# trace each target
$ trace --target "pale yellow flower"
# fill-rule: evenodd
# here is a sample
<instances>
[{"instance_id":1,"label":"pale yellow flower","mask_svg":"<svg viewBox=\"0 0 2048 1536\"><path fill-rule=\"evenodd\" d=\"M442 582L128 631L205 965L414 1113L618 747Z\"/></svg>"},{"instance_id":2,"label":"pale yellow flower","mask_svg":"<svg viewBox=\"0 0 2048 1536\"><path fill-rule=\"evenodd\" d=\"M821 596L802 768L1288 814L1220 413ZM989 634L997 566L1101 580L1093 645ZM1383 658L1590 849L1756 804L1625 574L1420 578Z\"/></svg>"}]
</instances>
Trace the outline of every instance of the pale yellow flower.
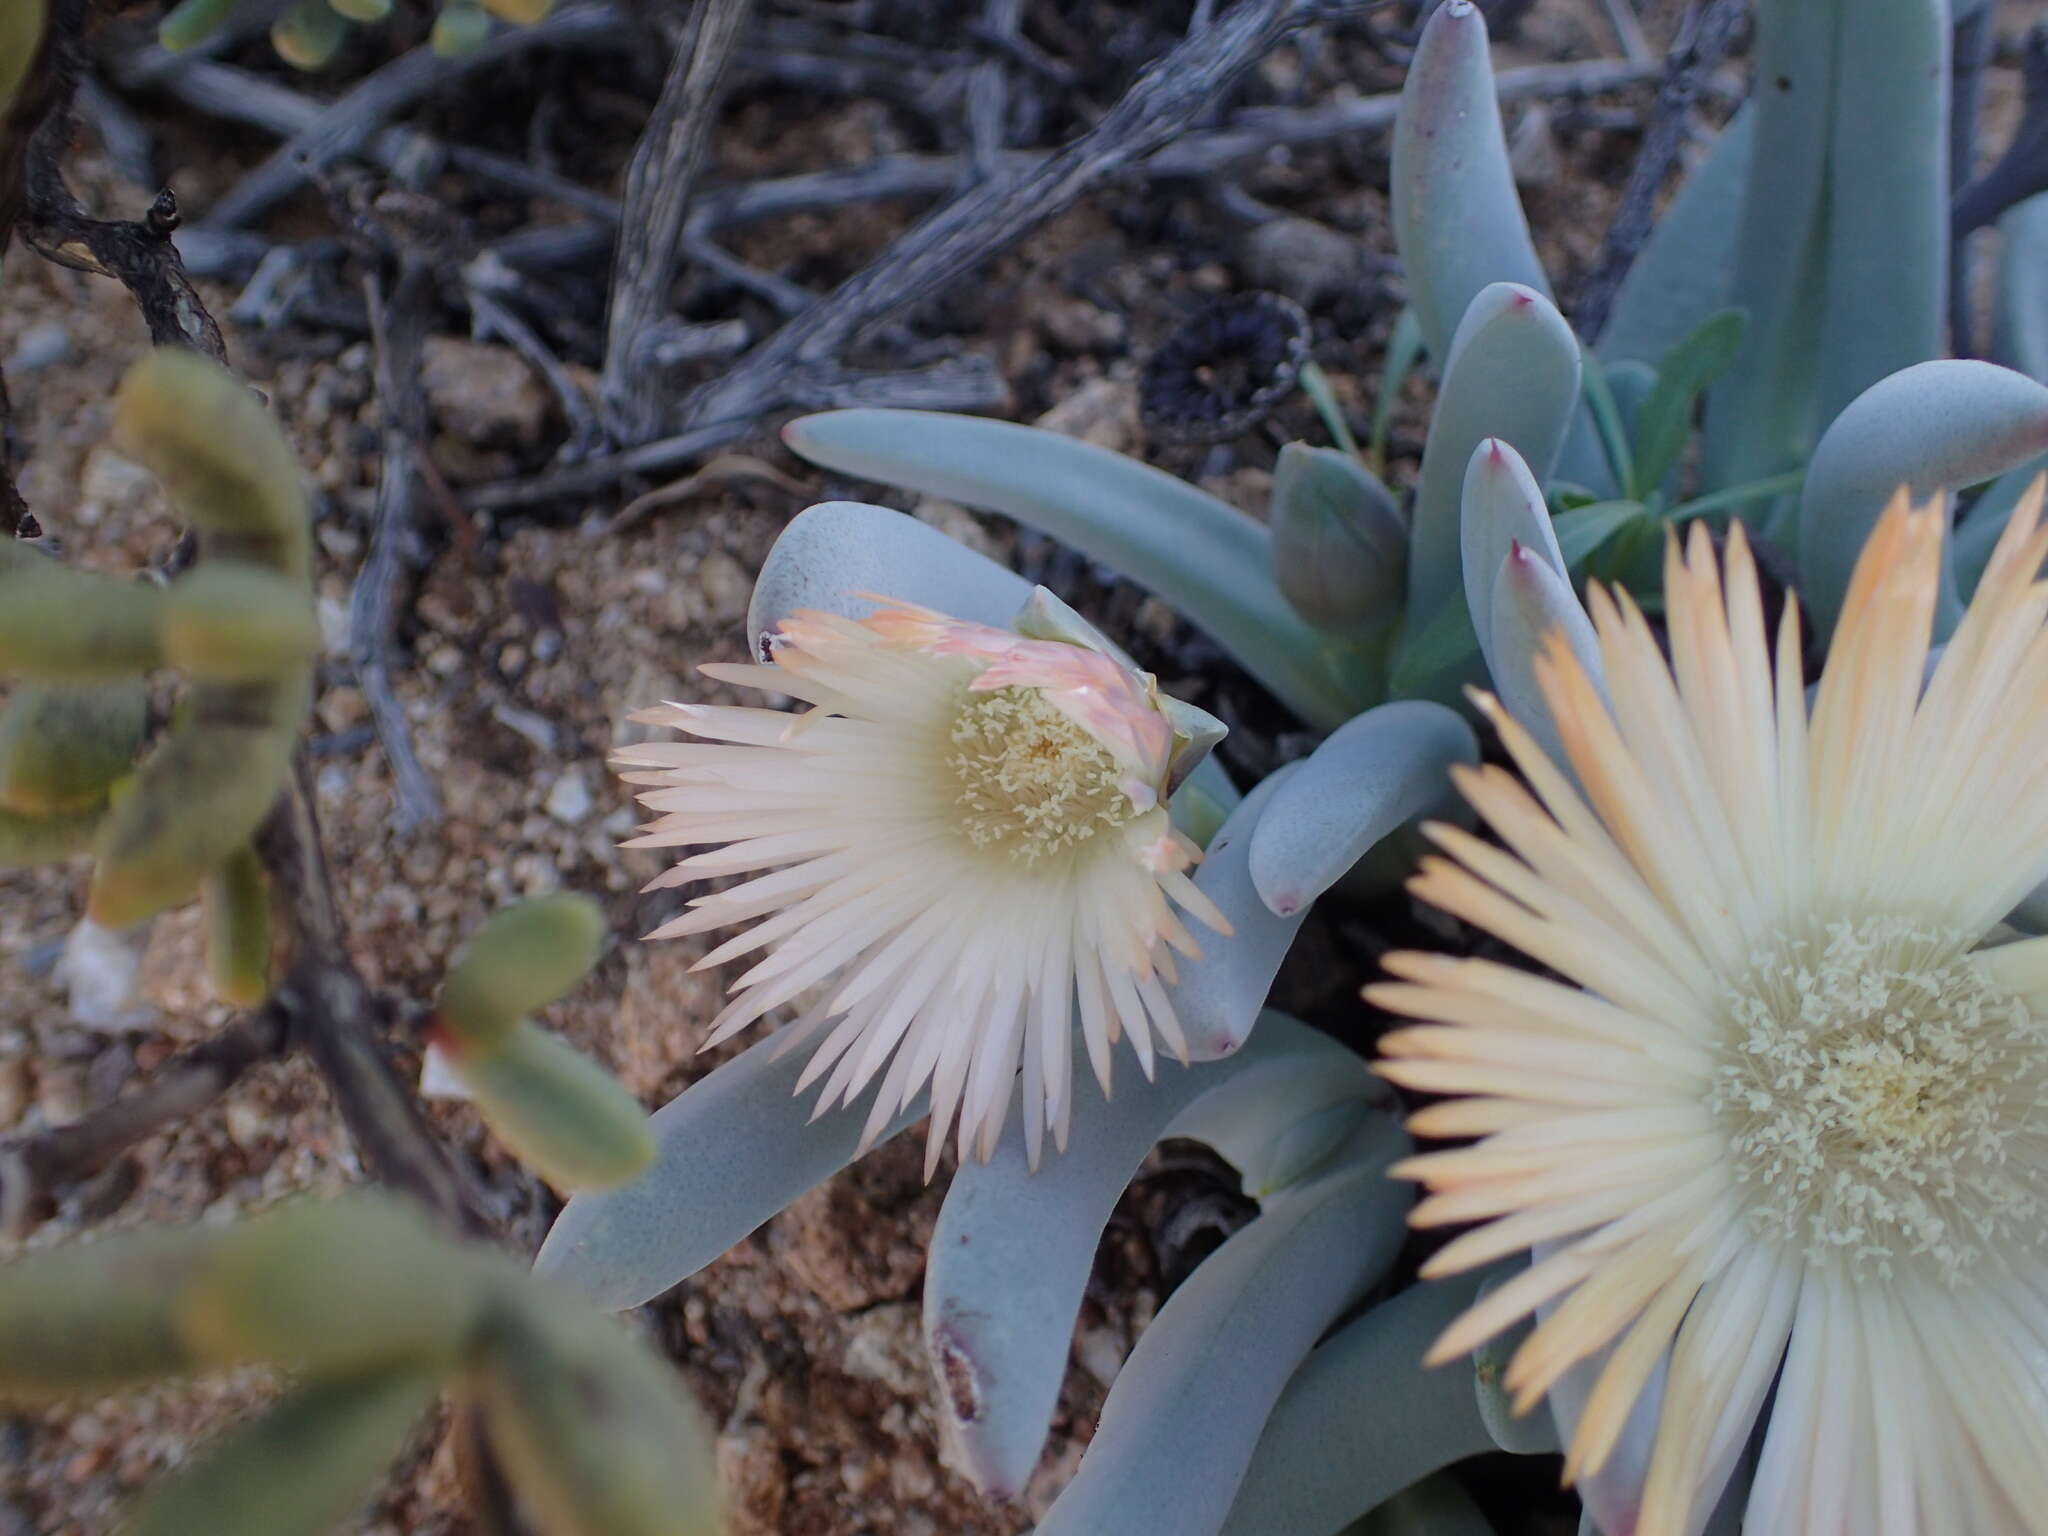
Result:
<instances>
[{"instance_id":1,"label":"pale yellow flower","mask_svg":"<svg viewBox=\"0 0 2048 1536\"><path fill-rule=\"evenodd\" d=\"M1790 607L1770 653L1755 569L1738 525L1728 541L1725 580L1702 529L1666 559L1670 664L1628 597L1591 597L1612 713L1566 645L1551 644L1537 671L1580 791L1514 721L1493 713L1528 786L1499 767L1463 772L1460 785L1509 850L1442 826L1414 891L1516 947L1558 979L1482 959L1396 954L1373 1000L1422 1022L1386 1036L1384 1075L1414 1090L1457 1096L1415 1115L1417 1133L1481 1139L1404 1165L1428 1189L1419 1224L1480 1223L1433 1257L1431 1276L1534 1249L1536 1260L1452 1325L1432 1354L1449 1359L1541 1309L1506 1378L1520 1405L1535 1406L1578 1361L1598 1366L1568 1445L1567 1475L1597 1481L1625 1432L1650 1431L1646 1458L1620 1500L1591 1501L1613 1536L1698 1532L1776 1383L1745 1536L1988 1536L2048 1532L2048 940L1983 947L2005 913L2048 872L2048 542L2037 489L2011 520L1962 623L1927 675L1943 541L1940 506L1888 508L1859 561L1810 714Z\"/></svg>"},{"instance_id":2,"label":"pale yellow flower","mask_svg":"<svg viewBox=\"0 0 2048 1536\"><path fill-rule=\"evenodd\" d=\"M706 676L802 699L806 713L669 703L633 717L704 739L626 747L616 759L658 817L631 846L715 845L681 860L655 887L747 872L746 882L693 899L692 910L648 935L660 938L747 923L699 966L767 950L737 981L706 1042L713 1045L815 988L817 994L786 1036L792 1046L824 1030L798 1091L824 1078L819 1113L881 1081L865 1127L869 1141L930 1085L929 1168L956 1122L961 1154L991 1155L1020 1082L1028 1150L1035 1161L1046 1129L1064 1147L1071 1117L1074 1013L1095 1075L1108 1091L1113 1047L1125 1033L1148 1077L1159 1045L1186 1061L1186 1045L1164 985L1175 978L1172 952L1199 953L1172 902L1221 932L1227 923L1184 872L1200 853L1166 817L1177 740L1149 677L1086 645L1035 639L887 600L865 621L803 611L780 624L769 665L706 665Z\"/></svg>"}]
</instances>

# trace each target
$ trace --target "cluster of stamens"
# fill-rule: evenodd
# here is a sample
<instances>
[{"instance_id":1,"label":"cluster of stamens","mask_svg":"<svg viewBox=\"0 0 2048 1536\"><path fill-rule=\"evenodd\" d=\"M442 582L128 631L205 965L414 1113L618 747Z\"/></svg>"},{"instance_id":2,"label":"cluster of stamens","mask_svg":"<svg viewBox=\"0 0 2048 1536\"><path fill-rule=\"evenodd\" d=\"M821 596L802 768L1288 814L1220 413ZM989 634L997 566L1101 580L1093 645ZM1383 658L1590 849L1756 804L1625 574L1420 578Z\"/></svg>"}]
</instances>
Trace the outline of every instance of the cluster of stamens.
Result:
<instances>
[{"instance_id":1,"label":"cluster of stamens","mask_svg":"<svg viewBox=\"0 0 2048 1536\"><path fill-rule=\"evenodd\" d=\"M1027 866L1092 840L1099 832L1129 822L1137 812L1123 786L1124 771L1101 743L1033 688L1012 687L965 694L950 731L948 766L954 777L963 833L977 847L998 851Z\"/></svg>"},{"instance_id":2,"label":"cluster of stamens","mask_svg":"<svg viewBox=\"0 0 2048 1536\"><path fill-rule=\"evenodd\" d=\"M1753 1230L1854 1275L1890 1278L1902 1262L1926 1263L1953 1287L1989 1252L2038 1247L2048 1215L2048 1140L2040 1123L2047 1030L2022 1001L1988 983L1953 937L1901 917L1836 921L1765 954L1728 1000L1729 1031L1710 1102L1727 1127Z\"/></svg>"}]
</instances>

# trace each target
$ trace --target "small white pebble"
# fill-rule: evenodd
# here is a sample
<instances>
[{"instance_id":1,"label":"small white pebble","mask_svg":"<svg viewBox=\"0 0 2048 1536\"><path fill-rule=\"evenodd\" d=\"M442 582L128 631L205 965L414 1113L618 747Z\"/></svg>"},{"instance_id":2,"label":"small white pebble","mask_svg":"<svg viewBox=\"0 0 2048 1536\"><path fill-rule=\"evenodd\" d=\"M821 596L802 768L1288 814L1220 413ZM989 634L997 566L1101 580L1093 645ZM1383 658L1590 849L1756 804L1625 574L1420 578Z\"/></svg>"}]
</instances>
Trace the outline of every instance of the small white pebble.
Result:
<instances>
[{"instance_id":1,"label":"small white pebble","mask_svg":"<svg viewBox=\"0 0 2048 1536\"><path fill-rule=\"evenodd\" d=\"M549 791L545 807L549 815L556 821L569 826L578 825L590 815L594 804L592 793L580 769L571 768L560 776Z\"/></svg>"}]
</instances>

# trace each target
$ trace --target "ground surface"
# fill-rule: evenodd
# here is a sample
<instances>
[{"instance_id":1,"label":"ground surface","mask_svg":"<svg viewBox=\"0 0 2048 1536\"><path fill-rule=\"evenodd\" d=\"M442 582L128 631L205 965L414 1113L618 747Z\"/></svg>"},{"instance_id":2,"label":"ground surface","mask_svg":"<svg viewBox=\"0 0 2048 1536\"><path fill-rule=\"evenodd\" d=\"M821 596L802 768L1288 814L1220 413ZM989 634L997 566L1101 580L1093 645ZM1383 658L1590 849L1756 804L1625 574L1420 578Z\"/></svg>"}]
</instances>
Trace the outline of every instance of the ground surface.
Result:
<instances>
[{"instance_id":1,"label":"ground surface","mask_svg":"<svg viewBox=\"0 0 2048 1536\"><path fill-rule=\"evenodd\" d=\"M713 696L692 668L739 655L750 576L788 515L836 487L759 435L725 477L619 530L610 520L641 484L515 516L437 526L406 622L399 692L446 818L417 832L396 829L391 778L346 663L346 595L365 548L378 419L361 332L301 317L272 328L226 323L233 360L270 395L320 486L320 596L331 643L317 713L317 798L357 954L371 982L423 997L459 936L508 898L567 885L601 897L620 937L596 974L545 1020L604 1060L651 1106L706 1070L693 1053L723 983L688 970L702 943L639 944L649 911L636 893L660 863L613 846L635 817L602 762L630 709L664 698ZM924 1247L944 1183L922 1184L916 1147L898 1145L814 1193L648 1312L715 1416L741 1536L1004 1536L1025 1529L1075 1467L1112 1374L1181 1263L1165 1235L1171 1210L1223 1192L1216 1169L1164 1163L1127 1197L1105 1244L1042 1472L1018 1507L987 1508L938 1455L916 1320ZM1194 189L1115 188L1086 201L916 321L921 334L984 352L1007 380L1013 416L1054 422L1202 480L1249 511L1262 512L1275 439L1264 433L1209 451L1152 444L1135 415L1139 363L1207 294L1290 287L1315 315L1318 356L1353 409L1370 410L1381 342L1397 296L1383 192L1386 139L1379 137L1275 160L1240 183L1268 206L1316 220L1334 243L1259 237ZM146 340L124 294L13 249L0 269L0 342L26 455L21 489L48 530L93 565L120 570L161 557L172 530L146 477L102 446L112 385ZM122 1028L89 1030L73 1020L49 972L82 899L79 869L0 875L0 1131L65 1124L222 1020L199 975L195 913L172 914L149 935L141 1011ZM79 1190L28 1240L240 1210L360 1178L354 1154L312 1070L294 1061L257 1070L212 1109ZM0 1422L0 1536L104 1532L122 1498L249 1407L269 1384L243 1377ZM560 172L614 191L653 83L634 74L533 64L505 83L516 122L467 93L419 114L448 138L546 154ZM452 485L541 469L560 432L549 397L507 350L468 342L451 314L427 358L437 464ZM1531 127L1529 206L1561 294L1597 249L1649 92L1639 91L1547 106L1550 128ZM918 112L876 97L746 85L729 104L716 147L716 175L737 179L860 161L931 137ZM1256 772L1302 745L1150 603L1081 575L1079 595L1159 667L1166 687L1237 719L1236 762ZM753 266L821 289L860 267L916 209L895 203L792 216L735 232L729 247ZM194 216L270 147L155 96L132 102ZM555 1209L554 1197L506 1158L459 1105L435 1110L514 1246L531 1250ZM1246 90L1296 105L1398 86L1398 68L1352 48L1281 51ZM1284 981L1298 1007L1362 1035L1354 981L1377 941L1341 916ZM377 1533L459 1531L449 1455L427 1435L364 1520ZM1618 47L1597 0L1539 0L1503 63L1612 55ZM1027 32L1050 52L1122 46L1135 62L1165 37L1088 6L1029 6ZM132 211L143 202L88 133L73 164L80 191L104 209ZM715 281L686 279L679 300L693 319L761 307ZM1008 532L937 505L921 512L992 554L1013 554ZM1547 1500L1504 1511L1503 1531L1569 1530ZM318 199L300 198L265 227L302 233L325 226ZM1278 432L1322 440L1305 407L1287 407ZM350 68L329 77L281 80L324 97L342 88ZM1396 439L1398 473L1419 449L1409 410ZM239 287L207 285L216 314L228 314Z\"/></svg>"}]
</instances>

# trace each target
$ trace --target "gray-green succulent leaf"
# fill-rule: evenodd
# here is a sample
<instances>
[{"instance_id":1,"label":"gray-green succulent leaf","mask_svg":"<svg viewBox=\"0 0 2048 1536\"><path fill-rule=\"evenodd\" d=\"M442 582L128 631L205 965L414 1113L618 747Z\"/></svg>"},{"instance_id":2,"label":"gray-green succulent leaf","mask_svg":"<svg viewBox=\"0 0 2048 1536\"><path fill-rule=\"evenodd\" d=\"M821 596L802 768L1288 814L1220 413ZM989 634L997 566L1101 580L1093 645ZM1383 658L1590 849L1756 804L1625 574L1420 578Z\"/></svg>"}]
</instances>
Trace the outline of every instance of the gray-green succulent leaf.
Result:
<instances>
[{"instance_id":1,"label":"gray-green succulent leaf","mask_svg":"<svg viewBox=\"0 0 2048 1536\"><path fill-rule=\"evenodd\" d=\"M1334 727L1369 702L1344 682L1328 642L1293 611L1273 583L1271 541L1264 526L1217 498L1140 461L1053 431L950 413L857 407L799 418L784 429L791 449L827 468L916 490L1014 518L1106 564L1163 598L1210 635L1288 706L1313 726Z\"/></svg>"},{"instance_id":2,"label":"gray-green succulent leaf","mask_svg":"<svg viewBox=\"0 0 2048 1536\"><path fill-rule=\"evenodd\" d=\"M1268 912L1281 919L1296 917L1391 832L1418 816L1446 807L1455 797L1447 775L1452 764L1478 761L1478 745L1469 724L1454 710L1425 700L1400 700L1370 709L1331 735L1275 789L1250 834L1246 868L1253 887Z\"/></svg>"},{"instance_id":3,"label":"gray-green succulent leaf","mask_svg":"<svg viewBox=\"0 0 2048 1536\"><path fill-rule=\"evenodd\" d=\"M1498 105L1484 16L1471 0L1446 0L1429 18L1410 64L1394 132L1390 181L1394 236L1425 345L1437 369L1446 369L1454 337L1475 298L1488 285L1509 281L1547 296L1549 289L1515 186Z\"/></svg>"},{"instance_id":4,"label":"gray-green succulent leaf","mask_svg":"<svg viewBox=\"0 0 2048 1536\"><path fill-rule=\"evenodd\" d=\"M1080 1469L1036 1529L1039 1536L1217 1536L1276 1403L1322 1333L1384 1274L1399 1249L1408 1194L1385 1175L1407 1140L1391 1118L1371 1114L1319 1175L1271 1196L1261 1213L1207 1258L1162 1307L1117 1375Z\"/></svg>"},{"instance_id":5,"label":"gray-green succulent leaf","mask_svg":"<svg viewBox=\"0 0 2048 1536\"><path fill-rule=\"evenodd\" d=\"M611 1189L578 1193L563 1207L536 1260L536 1271L614 1311L640 1305L698 1272L800 1196L852 1162L860 1149L862 1116L829 1113L811 1124L809 1103L793 1092L809 1053L786 1050L787 1042L770 1035L691 1086L651 1117L657 1149L653 1163L632 1181ZM890 1138L925 1116L921 1103L892 1119L880 1139Z\"/></svg>"},{"instance_id":6,"label":"gray-green succulent leaf","mask_svg":"<svg viewBox=\"0 0 2048 1536\"><path fill-rule=\"evenodd\" d=\"M1272 1153L1298 1155L1303 1148L1279 1146L1293 1128L1326 1129L1331 1111L1350 1115L1350 1128L1382 1096L1360 1057L1294 1020L1275 1014L1236 1057L1123 1082L1107 1105L1090 1079L1076 1082L1079 1104L1068 1148L1033 1171L1020 1128L1012 1127L989 1163L964 1163L949 1189L932 1239L924 1289L924 1331L936 1383L935 1401L944 1432L975 1485L990 1497L1014 1497L1038 1463L1070 1353L1074 1327L1103 1226L1148 1151L1167 1135L1207 1141L1239 1166L1249 1191L1260 1191L1273 1170Z\"/></svg>"},{"instance_id":7,"label":"gray-green succulent leaf","mask_svg":"<svg viewBox=\"0 0 2048 1536\"><path fill-rule=\"evenodd\" d=\"M1798 552L1803 591L1817 629L1826 636L1839 613L1856 556L1891 496L1902 486L1917 500L1942 496L2013 469L2048 451L2048 386L2010 369L1974 360L1932 360L1900 370L1867 389L1829 426L1808 467L1799 513ZM1943 596L1936 637L1944 636L1961 613L1952 585Z\"/></svg>"}]
</instances>

